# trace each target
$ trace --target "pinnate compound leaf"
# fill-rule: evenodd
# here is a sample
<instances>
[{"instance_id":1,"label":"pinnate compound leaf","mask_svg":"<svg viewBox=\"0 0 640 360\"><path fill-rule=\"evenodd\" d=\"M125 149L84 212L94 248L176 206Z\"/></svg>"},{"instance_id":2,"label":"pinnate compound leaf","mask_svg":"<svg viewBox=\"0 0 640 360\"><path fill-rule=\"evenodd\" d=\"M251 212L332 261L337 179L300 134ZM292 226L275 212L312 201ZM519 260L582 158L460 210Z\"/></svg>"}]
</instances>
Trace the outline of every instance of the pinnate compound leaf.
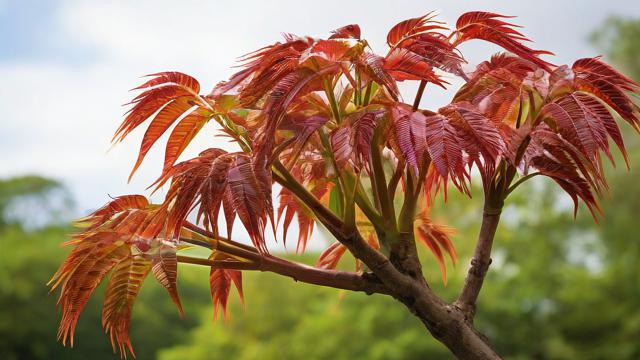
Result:
<instances>
[{"instance_id":1,"label":"pinnate compound leaf","mask_svg":"<svg viewBox=\"0 0 640 360\"><path fill-rule=\"evenodd\" d=\"M337 267L338 263L342 257L345 253L347 249L341 242L335 242L322 252L318 259L316 263L316 267L327 269L334 269Z\"/></svg>"},{"instance_id":2,"label":"pinnate compound leaf","mask_svg":"<svg viewBox=\"0 0 640 360\"><path fill-rule=\"evenodd\" d=\"M53 290L61 288L58 304L62 309L62 316L58 333L59 338L65 345L69 340L72 346L77 321L90 296L109 271L116 268L107 292L105 301L104 322L105 329L110 335L115 348L116 342L124 357L126 348L133 354L127 333L132 303L144 276L138 277L138 273L146 275L152 264L146 257L164 240L164 225L166 221L166 213L163 207L149 204L146 198L136 195L129 195L116 198L84 219L83 229L64 244L74 247L49 283ZM136 278L125 281L130 288L123 290L121 277L128 265L129 269L143 269L137 266L143 261L147 270L131 273ZM135 266L128 263L135 257ZM127 293L126 297L122 297L123 291Z\"/></svg>"},{"instance_id":3,"label":"pinnate compound leaf","mask_svg":"<svg viewBox=\"0 0 640 360\"><path fill-rule=\"evenodd\" d=\"M330 32L333 34L328 39L356 39L360 40L361 32L359 25L355 24L351 24L344 26Z\"/></svg>"},{"instance_id":4,"label":"pinnate compound leaf","mask_svg":"<svg viewBox=\"0 0 640 360\"><path fill-rule=\"evenodd\" d=\"M177 307L181 316L184 316L184 311L177 290L177 260L176 247L169 245L161 244L157 252L152 258L151 267L152 265L152 271L156 279L168 292L173 301Z\"/></svg>"},{"instance_id":5,"label":"pinnate compound leaf","mask_svg":"<svg viewBox=\"0 0 640 360\"><path fill-rule=\"evenodd\" d=\"M202 108L198 108L182 119L175 127L170 135L166 146L163 172L168 171L191 141L211 118L212 114L209 110Z\"/></svg>"},{"instance_id":6,"label":"pinnate compound leaf","mask_svg":"<svg viewBox=\"0 0 640 360\"><path fill-rule=\"evenodd\" d=\"M450 235L454 233L453 229L446 226L435 224L432 222L427 212L423 211L420 215L416 224L416 231L417 239L430 250L438 262L444 284L446 285L447 281L446 265L443 251L448 254L454 266L457 261L457 254L454 246L450 239Z\"/></svg>"},{"instance_id":7,"label":"pinnate compound leaf","mask_svg":"<svg viewBox=\"0 0 640 360\"><path fill-rule=\"evenodd\" d=\"M433 11L429 13L420 17L408 19L401 22L392 27L387 36L387 43L390 47L394 47L401 43L402 41L414 36L436 30L444 30L448 29L442 25L445 23L434 20L436 15Z\"/></svg>"},{"instance_id":8,"label":"pinnate compound leaf","mask_svg":"<svg viewBox=\"0 0 640 360\"><path fill-rule=\"evenodd\" d=\"M529 40L526 37L515 29L518 26L499 19L512 18L512 16L507 16L489 12L474 11L465 13L459 17L456 23L456 30L457 38L455 43L456 45L468 40L475 39L479 39L494 43L515 54L536 64L544 69L551 70L551 64L539 58L540 55L554 55L550 52L545 50L533 50L522 43Z\"/></svg>"},{"instance_id":9,"label":"pinnate compound leaf","mask_svg":"<svg viewBox=\"0 0 640 360\"><path fill-rule=\"evenodd\" d=\"M241 271L235 270L212 267L210 271L209 281L211 294L214 307L214 320L217 319L218 312L221 307L225 318L228 318L227 306L230 293L231 285L233 283L237 291L242 302L244 297L242 287L242 275ZM214 253L211 259L218 260L225 260L230 258L222 253Z\"/></svg>"},{"instance_id":10,"label":"pinnate compound leaf","mask_svg":"<svg viewBox=\"0 0 640 360\"><path fill-rule=\"evenodd\" d=\"M115 267L106 287L105 298L102 315L102 323L105 330L109 336L115 353L117 343L122 358L126 358L126 350L135 356L129 336L129 328L134 302L145 279L151 268L151 262L142 256L129 255L118 263Z\"/></svg>"}]
</instances>

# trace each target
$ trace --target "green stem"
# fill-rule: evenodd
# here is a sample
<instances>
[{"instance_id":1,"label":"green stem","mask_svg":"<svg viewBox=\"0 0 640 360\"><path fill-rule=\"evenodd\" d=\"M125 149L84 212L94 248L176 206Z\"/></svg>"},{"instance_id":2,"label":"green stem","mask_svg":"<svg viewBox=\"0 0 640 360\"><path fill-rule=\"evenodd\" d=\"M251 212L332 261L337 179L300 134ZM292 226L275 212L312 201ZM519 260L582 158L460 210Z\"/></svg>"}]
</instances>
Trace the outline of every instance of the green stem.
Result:
<instances>
[{"instance_id":1,"label":"green stem","mask_svg":"<svg viewBox=\"0 0 640 360\"><path fill-rule=\"evenodd\" d=\"M355 75L355 81L356 85L354 93L354 104L358 107L361 103L361 80L359 71L356 70Z\"/></svg>"},{"instance_id":2,"label":"green stem","mask_svg":"<svg viewBox=\"0 0 640 360\"><path fill-rule=\"evenodd\" d=\"M329 100L333 115L336 120L336 121L339 125L341 122L341 115L339 111L338 103L337 103L333 89L333 87L330 83L328 78L324 78L324 89L328 99Z\"/></svg>"},{"instance_id":3,"label":"green stem","mask_svg":"<svg viewBox=\"0 0 640 360\"><path fill-rule=\"evenodd\" d=\"M527 180L533 177L542 174L539 172L534 172L520 178L508 188L505 194L506 197L508 195L512 192L520 185L526 181Z\"/></svg>"},{"instance_id":4,"label":"green stem","mask_svg":"<svg viewBox=\"0 0 640 360\"><path fill-rule=\"evenodd\" d=\"M415 215L415 208L417 201L418 194L414 193L415 188L413 175L411 172L410 168L407 168L406 173L405 196L402 208L400 213L398 225L400 232L413 232L413 223Z\"/></svg>"},{"instance_id":5,"label":"green stem","mask_svg":"<svg viewBox=\"0 0 640 360\"><path fill-rule=\"evenodd\" d=\"M395 219L395 211L392 198L389 195L381 154L381 150L379 144L381 140L382 133L381 132L382 127L378 126L375 131L372 143L370 150L371 154L372 186L377 200L380 205L382 215L386 222L393 230L397 229L397 225Z\"/></svg>"},{"instance_id":6,"label":"green stem","mask_svg":"<svg viewBox=\"0 0 640 360\"><path fill-rule=\"evenodd\" d=\"M369 105L370 100L372 91L372 86L373 82L370 81L367 85L364 98L363 105L365 106Z\"/></svg>"}]
</instances>

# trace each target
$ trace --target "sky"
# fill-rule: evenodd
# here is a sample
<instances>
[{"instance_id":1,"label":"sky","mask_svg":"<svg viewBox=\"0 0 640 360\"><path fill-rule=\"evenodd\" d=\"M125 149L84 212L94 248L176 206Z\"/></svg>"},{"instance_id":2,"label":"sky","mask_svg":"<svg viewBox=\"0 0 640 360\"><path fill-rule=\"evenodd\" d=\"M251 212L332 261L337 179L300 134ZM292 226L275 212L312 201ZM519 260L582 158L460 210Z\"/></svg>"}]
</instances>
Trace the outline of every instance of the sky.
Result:
<instances>
[{"instance_id":1,"label":"sky","mask_svg":"<svg viewBox=\"0 0 640 360\"><path fill-rule=\"evenodd\" d=\"M524 26L523 33L535 42L534 46L552 51L557 55L546 59L557 64L569 63L578 58L599 55L587 42L588 34L608 16L640 17L640 8L635 1L610 0L554 1L343 1L194 1L190 0L108 1L60 0L0 0L0 177L39 173L60 180L68 187L76 201L79 215L100 206L111 196L133 193L148 193L144 190L160 174L164 143L155 146L130 184L127 178L135 160L144 128L136 131L122 143L112 149L110 140L126 109L122 105L134 96L129 90L142 82L140 76L161 71L182 71L199 79L204 93L233 73L237 57L265 45L278 41L285 32L302 35L325 36L333 29L352 23L360 24L363 35L378 53L385 53L386 33L396 22L437 10L441 19L452 25L460 14L473 10L483 10L518 16L513 21ZM463 45L462 50L471 67L487 58L499 49L482 41ZM215 134L213 127L206 127L182 156L188 158L206 147L227 146ZM449 101L459 81L450 77L453 89L446 92L428 87L422 106L437 109ZM412 85L406 85L403 90L412 91Z\"/></svg>"}]
</instances>

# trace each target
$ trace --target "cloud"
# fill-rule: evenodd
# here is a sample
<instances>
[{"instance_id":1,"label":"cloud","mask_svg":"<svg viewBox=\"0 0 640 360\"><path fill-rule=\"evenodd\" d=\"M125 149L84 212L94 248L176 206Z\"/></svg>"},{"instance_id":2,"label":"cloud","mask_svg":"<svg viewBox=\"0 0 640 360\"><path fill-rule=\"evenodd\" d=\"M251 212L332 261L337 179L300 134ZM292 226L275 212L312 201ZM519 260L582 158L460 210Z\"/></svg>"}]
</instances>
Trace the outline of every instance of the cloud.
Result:
<instances>
[{"instance_id":1,"label":"cloud","mask_svg":"<svg viewBox=\"0 0 640 360\"><path fill-rule=\"evenodd\" d=\"M237 56L279 40L282 32L325 36L332 29L351 23L359 23L376 52L385 52L386 31L398 21L436 9L449 24L469 7L467 3L446 1L426 3L422 1L401 2L301 1L233 1L224 3L212 1L89 1L68 0L58 2L45 12L23 19L32 23L7 32L37 51L26 60L16 53L0 58L0 154L3 162L0 166L0 177L28 173L38 173L61 179L70 187L78 201L80 212L99 206L111 195L142 192L158 175L162 161L162 144L153 149L131 184L126 185L126 179L135 159L143 129L134 132L130 138L107 153L110 137L121 120L124 109L120 106L132 97L127 90L140 83L139 75L166 70L177 70L191 74L200 80L205 91L230 75ZM521 16L515 21L525 26L525 33L537 41L535 45L558 52L556 61L563 62L592 53L584 39L587 33L609 13L640 15L640 8L624 1L593 1L580 3L551 1L529 2L482 2L485 9ZM464 47L465 55L472 64L479 62L498 48L477 42ZM192 155L207 146L225 146L209 126L186 153ZM428 90L422 105L434 108L445 104L453 95L433 87ZM0 0L0 16L12 17L12 7ZM415 83L403 87L409 95L415 90ZM37 36L27 32L37 27ZM0 52L9 50L0 43Z\"/></svg>"}]
</instances>

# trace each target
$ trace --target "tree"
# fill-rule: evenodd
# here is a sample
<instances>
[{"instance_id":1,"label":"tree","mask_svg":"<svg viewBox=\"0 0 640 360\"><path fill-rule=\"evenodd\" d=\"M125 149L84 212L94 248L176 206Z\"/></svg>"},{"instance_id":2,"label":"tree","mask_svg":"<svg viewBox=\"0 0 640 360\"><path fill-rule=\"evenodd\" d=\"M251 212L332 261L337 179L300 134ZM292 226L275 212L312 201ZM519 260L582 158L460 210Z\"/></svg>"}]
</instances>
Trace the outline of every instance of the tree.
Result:
<instances>
[{"instance_id":1,"label":"tree","mask_svg":"<svg viewBox=\"0 0 640 360\"><path fill-rule=\"evenodd\" d=\"M498 359L487 338L473 326L477 299L491 261L492 243L506 198L522 183L538 174L553 179L574 201L576 212L581 199L596 220L601 213L597 197L608 188L603 171L603 155L613 161L609 138L628 159L614 113L639 130L639 109L628 96L640 86L597 58L579 59L570 66L557 66L539 58L551 52L532 49L522 43L527 39L502 14L471 12L461 15L451 32L431 14L399 22L386 37L390 49L385 57L372 53L356 24L337 29L325 40L286 34L284 42L269 45L243 57L243 69L219 84L207 95L200 95L200 85L193 77L177 72L157 73L135 90L141 90L113 139L116 143L150 119L132 175L155 142L176 122L167 142L162 173L152 187L170 186L162 204L151 204L143 195L121 195L79 222L83 228L66 243L74 247L51 281L52 288L61 288L58 304L63 308L58 337L72 344L76 321L92 292L109 272L102 320L104 328L123 356L133 351L128 333L133 304L142 283L151 272L183 312L176 286L178 262L209 266L211 292L215 308L225 312L232 285L242 298L242 271L268 271L311 284L394 297L420 319L431 334L461 359ZM482 222L471 265L456 301L447 304L426 284L415 241L423 244L434 254L446 282L446 254L455 263L457 256L446 227L432 222L428 214L439 191L446 197L448 184L470 196L472 171L478 171L484 195ZM303 251L317 222L336 239L312 267L269 254L264 233L276 224L272 194L273 187L279 187L278 222L283 218L283 243L294 216L300 228L296 249ZM176 163L179 156L205 124L213 120L237 146L237 151L209 148L194 158ZM420 109L420 101L428 83L447 88L440 70L461 77L465 82L448 105L436 111ZM474 39L492 42L510 52L497 54L468 74L463 71L465 60L457 46ZM402 102L397 82L420 81L413 104ZM237 216L251 239L252 247L232 240L232 227ZM346 252L352 254L358 264L355 272L333 270ZM177 254L190 245L210 250L208 259ZM219 212L224 214L226 226L219 224ZM195 212L195 223L187 218Z\"/></svg>"},{"instance_id":2,"label":"tree","mask_svg":"<svg viewBox=\"0 0 640 360\"><path fill-rule=\"evenodd\" d=\"M0 231L11 225L16 225L25 226L21 220L25 220L20 217L21 213L26 213L30 214L24 218L34 220L38 211L44 209L48 216L55 215L50 207L49 203L52 202L51 196L60 194L61 202L68 204L70 202L69 198L61 184L55 180L34 175L28 175L4 179L0 179ZM20 212L17 205L21 200L23 207L27 201L32 199L35 204L24 211Z\"/></svg>"}]
</instances>

